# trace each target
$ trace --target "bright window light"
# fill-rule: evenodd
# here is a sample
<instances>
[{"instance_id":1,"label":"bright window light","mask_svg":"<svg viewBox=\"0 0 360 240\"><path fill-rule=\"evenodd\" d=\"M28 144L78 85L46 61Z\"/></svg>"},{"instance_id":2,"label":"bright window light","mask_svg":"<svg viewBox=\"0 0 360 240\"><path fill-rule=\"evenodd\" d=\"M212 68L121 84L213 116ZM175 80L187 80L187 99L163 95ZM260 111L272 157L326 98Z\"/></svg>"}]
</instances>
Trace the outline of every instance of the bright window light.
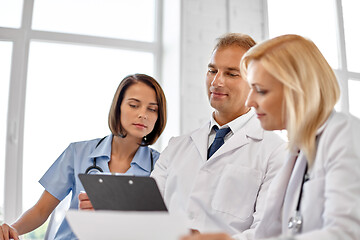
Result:
<instances>
[{"instance_id":1,"label":"bright window light","mask_svg":"<svg viewBox=\"0 0 360 240\"><path fill-rule=\"evenodd\" d=\"M359 107L360 99L360 94L359 96L360 90L360 80L349 80L349 102L350 104L349 109L350 113L359 118L360 118L360 105Z\"/></svg>"},{"instance_id":2,"label":"bright window light","mask_svg":"<svg viewBox=\"0 0 360 240\"><path fill-rule=\"evenodd\" d=\"M36 30L41 30L59 32L80 34L97 36L135 40L151 42L154 41L155 23L155 0L75 0L36 0L35 2L32 28Z\"/></svg>"},{"instance_id":3,"label":"bright window light","mask_svg":"<svg viewBox=\"0 0 360 240\"><path fill-rule=\"evenodd\" d=\"M21 18L22 10L23 0L0 0L0 26L3 27L15 28L19 28L21 24Z\"/></svg>"},{"instance_id":4,"label":"bright window light","mask_svg":"<svg viewBox=\"0 0 360 240\"><path fill-rule=\"evenodd\" d=\"M0 91L0 148L0 224L3 220L4 200L4 186L5 164L5 159L6 129L8 104L10 75L11 60L12 48L12 43L0 41Z\"/></svg>"},{"instance_id":5,"label":"bright window light","mask_svg":"<svg viewBox=\"0 0 360 240\"><path fill-rule=\"evenodd\" d=\"M297 34L311 39L318 47L329 63L334 69L339 67L337 47L336 24L335 6L334 1L324 0L300 0L296 1L282 0L268 0L269 26L269 34L270 38L280 35L287 34Z\"/></svg>"},{"instance_id":6,"label":"bright window light","mask_svg":"<svg viewBox=\"0 0 360 240\"><path fill-rule=\"evenodd\" d=\"M360 38L359 26L360 21L360 17L359 13L360 7L360 0L342 0L343 7L344 25L345 37L346 41L347 63L348 70L355 72L360 72L359 55L360 57L360 44L359 46Z\"/></svg>"},{"instance_id":7,"label":"bright window light","mask_svg":"<svg viewBox=\"0 0 360 240\"><path fill-rule=\"evenodd\" d=\"M40 42L32 42L30 46L29 65L27 84L24 140L23 177L23 209L27 210L37 201L43 190L42 186L37 182L50 166L71 142L99 138L109 134L108 121L108 114L113 97L119 83L127 74L142 73L153 75L154 57L152 53L130 51L74 45L48 43Z\"/></svg>"}]
</instances>

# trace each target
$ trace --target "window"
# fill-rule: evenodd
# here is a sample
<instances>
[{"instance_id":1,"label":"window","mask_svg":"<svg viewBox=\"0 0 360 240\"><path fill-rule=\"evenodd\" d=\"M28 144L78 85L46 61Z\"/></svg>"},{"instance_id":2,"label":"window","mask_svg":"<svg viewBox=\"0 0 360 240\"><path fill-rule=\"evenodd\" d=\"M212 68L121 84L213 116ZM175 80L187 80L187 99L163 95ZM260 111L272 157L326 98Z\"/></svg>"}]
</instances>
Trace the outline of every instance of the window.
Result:
<instances>
[{"instance_id":1,"label":"window","mask_svg":"<svg viewBox=\"0 0 360 240\"><path fill-rule=\"evenodd\" d=\"M349 71L356 72L360 72L359 56L360 52L360 46L359 44L360 40L360 36L357 25L360 21L359 8L360 10L360 1L356 0L342 0L343 6L344 27L345 35L346 46L347 66Z\"/></svg>"},{"instance_id":2,"label":"window","mask_svg":"<svg viewBox=\"0 0 360 240\"><path fill-rule=\"evenodd\" d=\"M337 68L339 64L338 62L337 49L336 26L335 6L333 1L325 0L301 0L296 1L276 0L268 0L269 24L269 38L285 34L298 34L302 36L310 38L318 47L332 67ZM319 17L319 13L321 10L321 17Z\"/></svg>"},{"instance_id":3,"label":"window","mask_svg":"<svg viewBox=\"0 0 360 240\"><path fill-rule=\"evenodd\" d=\"M349 107L350 113L360 118L360 107L359 105L360 99L359 95L360 91L360 81L358 80L356 80L350 79L349 84L349 103L350 101Z\"/></svg>"},{"instance_id":4,"label":"window","mask_svg":"<svg viewBox=\"0 0 360 240\"><path fill-rule=\"evenodd\" d=\"M350 113L360 118L360 106L359 108L360 96L359 94L360 90L360 67L359 63L360 49L359 43L360 39L356 24L360 21L360 16L357 11L360 9L360 2L356 0L342 0L342 4L344 20L344 28L346 48L346 53L347 67L349 72L344 73L348 76L349 82L348 88L349 90L349 109Z\"/></svg>"},{"instance_id":5,"label":"window","mask_svg":"<svg viewBox=\"0 0 360 240\"><path fill-rule=\"evenodd\" d=\"M21 23L21 14L23 1L21 0L0 0L0 26L2 27L6 27L19 28Z\"/></svg>"},{"instance_id":6,"label":"window","mask_svg":"<svg viewBox=\"0 0 360 240\"><path fill-rule=\"evenodd\" d=\"M285 0L267 0L268 10L269 37L274 37L282 34L295 33L309 38L316 44L336 73L341 89L341 97L340 101L336 107L345 112L349 112L360 118L360 113L358 105L360 99L359 95L360 73L359 63L360 47L358 43L360 39L358 32L356 23L360 21L360 17L358 11L360 8L360 2L357 0L316 0L318 1L306 0L289 1Z\"/></svg>"},{"instance_id":7,"label":"window","mask_svg":"<svg viewBox=\"0 0 360 240\"><path fill-rule=\"evenodd\" d=\"M23 209L28 209L37 201L43 190L38 181L45 172L69 144L70 142L87 140L108 135L110 131L107 124L108 114L113 97L120 81L128 74L139 72L153 75L153 54L149 53L94 47L37 42L31 42L30 50L27 85L24 138Z\"/></svg>"},{"instance_id":8,"label":"window","mask_svg":"<svg viewBox=\"0 0 360 240\"><path fill-rule=\"evenodd\" d=\"M155 33L155 9L154 0L87 0L54 0L50 1L46 0L36 0L34 7L33 29L38 30L80 34L87 35L127 39L151 42L154 41Z\"/></svg>"},{"instance_id":9,"label":"window","mask_svg":"<svg viewBox=\"0 0 360 240\"><path fill-rule=\"evenodd\" d=\"M9 42L0 41L0 80L1 78L0 85L0 133L1 131L0 138L0 170L1 168L0 175L0 224L4 219L3 215L4 211L4 191L5 161L5 157L6 127L7 119L6 119L8 107L9 86L10 74L11 58L12 48L12 44Z\"/></svg>"},{"instance_id":10,"label":"window","mask_svg":"<svg viewBox=\"0 0 360 240\"><path fill-rule=\"evenodd\" d=\"M0 195L0 221L4 218L5 222L12 223L25 210L34 204L44 189L36 182L67 146L71 142L105 136L110 132L107 126L107 118L112 98L121 79L127 75L138 72L151 75L159 80L161 58L160 54L161 44L159 38L161 30L160 13L160 0L75 0L25 0L0 0L0 75L1 79L0 92L1 101L0 129L3 137L0 141L0 152L5 154L5 147L8 143L7 153L8 159L4 160L4 155L0 157L0 170L6 164L11 171L0 172L0 176L7 178L6 187L0 184L0 191L7 189L16 189ZM41 228L25 237L33 239L43 239L45 229ZM13 137L17 140L12 142L8 139ZM10 70L13 74L10 78Z\"/></svg>"}]
</instances>

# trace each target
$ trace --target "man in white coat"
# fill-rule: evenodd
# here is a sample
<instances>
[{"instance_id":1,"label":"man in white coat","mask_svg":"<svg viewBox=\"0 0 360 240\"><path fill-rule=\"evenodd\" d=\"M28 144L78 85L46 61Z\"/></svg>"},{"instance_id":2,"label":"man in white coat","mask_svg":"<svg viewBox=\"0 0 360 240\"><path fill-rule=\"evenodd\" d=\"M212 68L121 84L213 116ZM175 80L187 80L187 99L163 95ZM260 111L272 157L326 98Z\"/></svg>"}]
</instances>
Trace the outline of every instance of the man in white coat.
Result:
<instances>
[{"instance_id":1,"label":"man in white coat","mask_svg":"<svg viewBox=\"0 0 360 240\"><path fill-rule=\"evenodd\" d=\"M190 133L170 140L167 148L162 152L151 176L155 178L168 208L171 213L181 214L187 216L189 228L202 232L224 231L231 235L246 231L250 233L260 220L264 209L266 194L270 183L286 157L286 144L277 134L263 130L253 110L244 105L250 89L247 82L240 77L240 62L244 53L256 43L250 36L239 34L228 34L219 39L209 62L206 78L206 84L210 104L214 109L210 121L198 129ZM224 144L216 150L213 146L218 145L219 141ZM225 137L217 135L221 131L225 131ZM220 130L227 128L230 130Z\"/></svg>"}]
</instances>

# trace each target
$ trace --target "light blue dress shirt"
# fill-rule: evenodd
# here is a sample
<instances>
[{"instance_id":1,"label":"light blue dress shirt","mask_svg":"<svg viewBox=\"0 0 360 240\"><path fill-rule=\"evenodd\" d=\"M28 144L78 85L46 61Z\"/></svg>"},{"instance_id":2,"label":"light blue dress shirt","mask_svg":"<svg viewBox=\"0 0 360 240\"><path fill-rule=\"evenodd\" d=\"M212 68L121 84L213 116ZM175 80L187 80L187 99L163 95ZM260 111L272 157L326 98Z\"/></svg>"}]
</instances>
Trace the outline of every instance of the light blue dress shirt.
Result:
<instances>
[{"instance_id":1,"label":"light blue dress shirt","mask_svg":"<svg viewBox=\"0 0 360 240\"><path fill-rule=\"evenodd\" d=\"M71 192L72 194L70 206L70 209L77 209L79 204L78 197L80 191L84 191L83 187L78 176L79 173L84 173L88 167L93 165L93 160L96 156L96 165L100 167L105 173L110 172L108 164L111 154L111 146L113 135L111 134L102 141L98 147L95 147L101 139L71 143L53 164L39 181L39 182L48 192L61 201ZM146 146L140 146L135 155L128 170L125 174L128 175L145 176L149 176L151 172L151 153L153 158L153 165L159 157L159 152ZM71 230L65 218L60 226L55 238L56 239L78 239Z\"/></svg>"}]
</instances>

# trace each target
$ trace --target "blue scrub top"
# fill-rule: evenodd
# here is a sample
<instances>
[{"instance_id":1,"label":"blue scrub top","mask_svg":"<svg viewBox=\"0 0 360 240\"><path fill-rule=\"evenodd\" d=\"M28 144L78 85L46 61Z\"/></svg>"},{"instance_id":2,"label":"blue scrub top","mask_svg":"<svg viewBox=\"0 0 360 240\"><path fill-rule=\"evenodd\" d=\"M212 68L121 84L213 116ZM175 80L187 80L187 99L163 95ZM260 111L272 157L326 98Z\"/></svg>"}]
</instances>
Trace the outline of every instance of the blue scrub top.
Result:
<instances>
[{"instance_id":1,"label":"blue scrub top","mask_svg":"<svg viewBox=\"0 0 360 240\"><path fill-rule=\"evenodd\" d=\"M80 191L84 191L83 187L78 176L79 173L84 173L88 167L93 165L93 160L96 156L96 165L100 167L104 172L110 172L108 164L111 154L111 146L113 135L111 134L102 141L98 147L95 147L101 139L71 143L53 164L39 181L39 182L48 192L61 201L72 191L70 209L78 209L78 196ZM159 157L159 152L146 146L140 146L135 155L128 170L124 175L149 176L151 172L151 153L153 157L153 165ZM54 239L78 239L72 231L65 218L59 228Z\"/></svg>"}]
</instances>

